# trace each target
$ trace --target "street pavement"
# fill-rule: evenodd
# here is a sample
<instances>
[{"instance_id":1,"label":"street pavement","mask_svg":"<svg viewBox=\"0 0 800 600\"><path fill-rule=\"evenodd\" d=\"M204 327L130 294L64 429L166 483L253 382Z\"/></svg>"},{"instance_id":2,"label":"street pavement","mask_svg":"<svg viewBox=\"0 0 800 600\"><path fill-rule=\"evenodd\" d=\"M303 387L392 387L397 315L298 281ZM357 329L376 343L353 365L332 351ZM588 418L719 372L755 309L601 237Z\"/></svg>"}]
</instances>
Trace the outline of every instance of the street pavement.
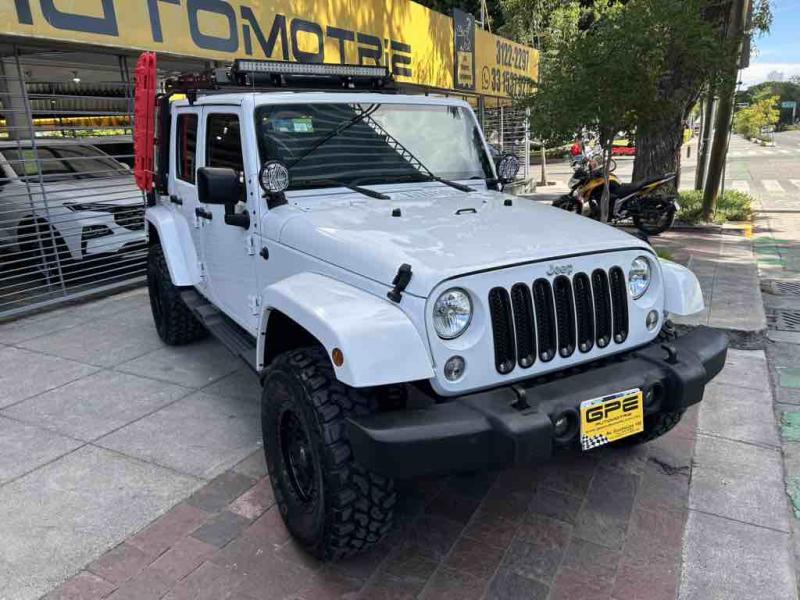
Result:
<instances>
[{"instance_id":1,"label":"street pavement","mask_svg":"<svg viewBox=\"0 0 800 600\"><path fill-rule=\"evenodd\" d=\"M334 564L321 564L304 554L286 533L274 503L259 443L257 380L212 339L180 348L166 348L154 334L145 290L134 291L0 325L0 599L52 598L209 598L436 598L615 599L796 598L795 564L791 551L796 520L786 499L800 501L800 347L784 340L779 353L754 343L731 351L726 368L710 387L701 406L690 410L676 429L654 443L632 449L607 448L585 455L568 454L546 464L474 475L404 482L396 530L377 550ZM792 250L799 247L785 218L795 200L785 194L774 198L783 212L769 213L773 241L758 242L768 229L759 222L754 242L735 230L672 231L657 243L695 271L706 286L707 323L740 331L763 329L762 305L729 303L756 291L755 262L784 266L786 280L796 276ZM762 175L789 190L785 176L800 179L790 159L768 155L731 160L731 173L770 199ZM775 389L779 422L774 416L770 377L780 384ZM619 172L630 168L630 160L622 159ZM734 144L749 152L748 142Z\"/></svg>"},{"instance_id":2,"label":"street pavement","mask_svg":"<svg viewBox=\"0 0 800 600\"><path fill-rule=\"evenodd\" d=\"M795 318L800 315L800 132L776 133L774 151L780 152L767 158L757 157L730 160L731 171L737 179L750 184L751 192L759 199L759 208L755 219L754 242L768 327L765 347L768 361L771 386L774 397L774 412L779 428L785 483L785 492L790 501L792 512L790 518L795 571L800 572L800 494L800 326Z\"/></svg>"}]
</instances>

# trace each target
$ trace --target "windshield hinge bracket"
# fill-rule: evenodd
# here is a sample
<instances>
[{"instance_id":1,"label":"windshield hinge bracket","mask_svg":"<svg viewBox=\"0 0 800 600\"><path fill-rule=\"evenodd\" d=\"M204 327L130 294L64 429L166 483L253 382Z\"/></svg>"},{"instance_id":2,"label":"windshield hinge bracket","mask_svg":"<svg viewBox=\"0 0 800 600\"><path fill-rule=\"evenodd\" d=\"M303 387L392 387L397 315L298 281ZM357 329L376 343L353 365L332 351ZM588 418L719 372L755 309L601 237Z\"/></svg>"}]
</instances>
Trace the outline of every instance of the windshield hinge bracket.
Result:
<instances>
[{"instance_id":1,"label":"windshield hinge bracket","mask_svg":"<svg viewBox=\"0 0 800 600\"><path fill-rule=\"evenodd\" d=\"M253 235L248 235L246 238L246 247L248 255L255 255L255 241Z\"/></svg>"},{"instance_id":2,"label":"windshield hinge bracket","mask_svg":"<svg viewBox=\"0 0 800 600\"><path fill-rule=\"evenodd\" d=\"M412 269L410 265L403 263L398 269L397 273L394 278L392 284L394 286L392 290L387 293L387 297L392 301L399 304L402 298L402 293L408 285L412 277Z\"/></svg>"}]
</instances>

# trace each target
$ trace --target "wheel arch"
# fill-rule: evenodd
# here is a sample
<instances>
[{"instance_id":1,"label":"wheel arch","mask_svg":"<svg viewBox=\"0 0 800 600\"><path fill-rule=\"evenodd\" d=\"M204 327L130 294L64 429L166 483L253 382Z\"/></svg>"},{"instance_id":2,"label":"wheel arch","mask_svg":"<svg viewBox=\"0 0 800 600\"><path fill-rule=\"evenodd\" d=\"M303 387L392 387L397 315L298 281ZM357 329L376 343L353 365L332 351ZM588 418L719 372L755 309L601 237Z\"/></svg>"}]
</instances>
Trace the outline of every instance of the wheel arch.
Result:
<instances>
[{"instance_id":1,"label":"wheel arch","mask_svg":"<svg viewBox=\"0 0 800 600\"><path fill-rule=\"evenodd\" d=\"M344 360L339 366L332 360L337 379L351 387L367 387L427 379L434 376L430 355L414 325L398 307L373 295L323 275L311 273L299 273L266 287L262 293L263 312L260 320L257 341L258 368L261 373L277 354L310 341L321 345L330 359L335 348L341 351ZM283 339L284 334L294 336L298 341Z\"/></svg>"},{"instance_id":2,"label":"wheel arch","mask_svg":"<svg viewBox=\"0 0 800 600\"><path fill-rule=\"evenodd\" d=\"M177 286L192 286L199 283L198 261L191 234L184 218L177 218L173 212L162 206L147 208L145 215L148 226L148 233L149 245L159 243L162 247L173 284Z\"/></svg>"}]
</instances>

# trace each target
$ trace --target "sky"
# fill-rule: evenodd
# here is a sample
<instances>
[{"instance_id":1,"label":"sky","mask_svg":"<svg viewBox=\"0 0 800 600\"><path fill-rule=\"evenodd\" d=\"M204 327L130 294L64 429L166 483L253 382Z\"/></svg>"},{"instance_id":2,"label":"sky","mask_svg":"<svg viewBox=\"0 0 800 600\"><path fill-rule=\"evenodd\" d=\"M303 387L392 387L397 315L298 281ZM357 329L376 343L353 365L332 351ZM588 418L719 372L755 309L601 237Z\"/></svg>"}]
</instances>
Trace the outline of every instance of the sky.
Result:
<instances>
[{"instance_id":1,"label":"sky","mask_svg":"<svg viewBox=\"0 0 800 600\"><path fill-rule=\"evenodd\" d=\"M769 75L776 72L783 73L784 81L795 75L800 76L800 0L771 0L774 21L769 33L754 40L756 49L751 59L751 66L743 71L741 80L744 88L767 80Z\"/></svg>"}]
</instances>

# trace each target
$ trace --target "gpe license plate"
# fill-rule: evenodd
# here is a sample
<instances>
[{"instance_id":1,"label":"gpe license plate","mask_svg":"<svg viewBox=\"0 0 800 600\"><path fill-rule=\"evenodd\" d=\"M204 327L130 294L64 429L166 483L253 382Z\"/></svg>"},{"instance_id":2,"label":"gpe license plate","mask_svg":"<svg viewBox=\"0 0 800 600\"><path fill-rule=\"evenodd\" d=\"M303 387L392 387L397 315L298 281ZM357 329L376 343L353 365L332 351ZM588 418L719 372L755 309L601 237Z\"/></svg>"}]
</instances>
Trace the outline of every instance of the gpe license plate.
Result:
<instances>
[{"instance_id":1,"label":"gpe license plate","mask_svg":"<svg viewBox=\"0 0 800 600\"><path fill-rule=\"evenodd\" d=\"M581 445L583 450L587 450L639 433L643 431L643 395L641 389L633 389L581 402L580 408L581 430Z\"/></svg>"}]
</instances>

